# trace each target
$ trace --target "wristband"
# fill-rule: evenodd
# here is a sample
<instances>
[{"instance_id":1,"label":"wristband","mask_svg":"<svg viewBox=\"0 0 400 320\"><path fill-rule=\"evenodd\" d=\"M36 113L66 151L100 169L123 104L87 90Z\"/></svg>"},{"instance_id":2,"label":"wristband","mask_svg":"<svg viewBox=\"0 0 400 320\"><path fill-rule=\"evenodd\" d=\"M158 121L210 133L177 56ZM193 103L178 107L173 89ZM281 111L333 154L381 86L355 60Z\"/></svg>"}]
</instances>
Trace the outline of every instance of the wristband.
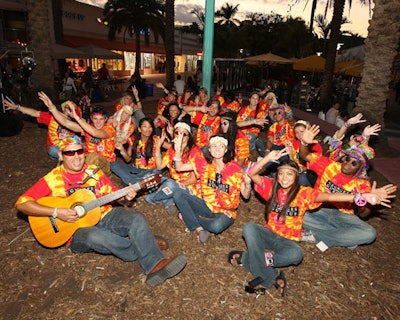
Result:
<instances>
[{"instance_id":1,"label":"wristband","mask_svg":"<svg viewBox=\"0 0 400 320\"><path fill-rule=\"evenodd\" d=\"M53 111L56 110L56 107L55 106L49 109L50 114L51 113L55 112Z\"/></svg>"},{"instance_id":2,"label":"wristband","mask_svg":"<svg viewBox=\"0 0 400 320\"><path fill-rule=\"evenodd\" d=\"M55 218L53 219L57 218L58 212L58 208L54 208L52 216L52 218Z\"/></svg>"},{"instance_id":3,"label":"wristband","mask_svg":"<svg viewBox=\"0 0 400 320\"><path fill-rule=\"evenodd\" d=\"M357 192L355 195L353 200L355 204L359 207L362 207L366 205L367 204L367 200L366 199L362 194L363 193Z\"/></svg>"},{"instance_id":4,"label":"wristband","mask_svg":"<svg viewBox=\"0 0 400 320\"><path fill-rule=\"evenodd\" d=\"M291 110L288 114L287 112L287 117L289 118L293 118L293 113Z\"/></svg>"},{"instance_id":5,"label":"wristband","mask_svg":"<svg viewBox=\"0 0 400 320\"><path fill-rule=\"evenodd\" d=\"M173 161L177 162L181 162L182 160L182 158L179 158L174 156L173 159Z\"/></svg>"},{"instance_id":6,"label":"wristband","mask_svg":"<svg viewBox=\"0 0 400 320\"><path fill-rule=\"evenodd\" d=\"M163 156L160 154L156 154L155 157L157 158L161 158Z\"/></svg>"},{"instance_id":7,"label":"wristband","mask_svg":"<svg viewBox=\"0 0 400 320\"><path fill-rule=\"evenodd\" d=\"M350 123L346 122L345 122L344 126L347 128L348 128L352 125Z\"/></svg>"},{"instance_id":8,"label":"wristband","mask_svg":"<svg viewBox=\"0 0 400 320\"><path fill-rule=\"evenodd\" d=\"M18 111L20 111L21 107L18 103L18 105L16 109ZM22 111L21 110L21 112L22 112Z\"/></svg>"}]
</instances>

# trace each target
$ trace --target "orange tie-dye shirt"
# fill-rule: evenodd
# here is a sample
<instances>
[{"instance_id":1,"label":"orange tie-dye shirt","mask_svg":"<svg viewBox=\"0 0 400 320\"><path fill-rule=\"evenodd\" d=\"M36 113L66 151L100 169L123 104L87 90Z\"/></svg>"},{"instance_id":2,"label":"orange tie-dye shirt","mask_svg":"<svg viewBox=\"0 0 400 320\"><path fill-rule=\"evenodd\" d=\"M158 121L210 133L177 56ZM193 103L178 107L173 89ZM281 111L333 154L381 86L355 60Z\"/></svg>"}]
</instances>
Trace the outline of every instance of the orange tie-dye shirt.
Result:
<instances>
[{"instance_id":1,"label":"orange tie-dye shirt","mask_svg":"<svg viewBox=\"0 0 400 320\"><path fill-rule=\"evenodd\" d=\"M244 172L240 166L236 162L232 161L226 164L223 170L222 169L220 179L217 178L217 173L213 164L205 163L204 158L197 158L195 162L196 172L200 175L199 182L201 185L201 197L206 203L209 209L214 213L224 212L236 220L236 212L240 202L240 191L241 185L244 181Z\"/></svg>"},{"instance_id":2,"label":"orange tie-dye shirt","mask_svg":"<svg viewBox=\"0 0 400 320\"><path fill-rule=\"evenodd\" d=\"M246 121L264 118L266 113L265 104L264 104L260 106L256 116L256 109L252 110L249 106L244 107L239 111L236 122L242 121ZM245 127L241 127L241 129L245 134L250 133L254 133L257 137L260 133L261 127L257 125L250 125Z\"/></svg>"},{"instance_id":3,"label":"orange tie-dye shirt","mask_svg":"<svg viewBox=\"0 0 400 320\"><path fill-rule=\"evenodd\" d=\"M284 124L280 125L276 122L271 125L268 131L267 136L268 138L272 138L273 142L274 145L281 146L285 146L287 142L292 142L295 138L294 131L293 127L289 124L287 120L285 120Z\"/></svg>"},{"instance_id":4,"label":"orange tie-dye shirt","mask_svg":"<svg viewBox=\"0 0 400 320\"><path fill-rule=\"evenodd\" d=\"M354 194L358 192L365 193L371 191L371 185L369 180L360 179L344 175L341 171L341 163L335 162L324 156L319 156L316 154L312 154L309 164L309 169L312 170L318 174L318 179L314 188L322 192L331 193L339 192L349 194ZM343 213L348 214L354 214L353 203L337 202L329 203L334 206Z\"/></svg>"},{"instance_id":5,"label":"orange tie-dye shirt","mask_svg":"<svg viewBox=\"0 0 400 320\"><path fill-rule=\"evenodd\" d=\"M133 165L138 168L145 169L151 169L156 168L156 162L155 158L156 150L156 136L154 135L152 136L153 142L152 156L147 160L145 156L145 152L147 147L148 142L144 143L140 140L137 145L136 150L132 150L132 158L134 158L134 162ZM134 136L131 136L128 140L128 145L133 145L135 140Z\"/></svg>"},{"instance_id":6,"label":"orange tie-dye shirt","mask_svg":"<svg viewBox=\"0 0 400 320\"><path fill-rule=\"evenodd\" d=\"M173 159L175 155L175 151L173 146L168 149L163 158L163 162L168 166L169 170L170 178L174 180L178 183L182 183L188 179L192 173L192 171L177 171L175 168L175 162ZM182 156L182 163L191 163L194 167L196 159L203 156L201 150L197 147L193 147L188 154L186 151ZM201 192L201 187L198 181L194 184L186 186L187 188L191 190L194 195L200 196Z\"/></svg>"},{"instance_id":7,"label":"orange tie-dye shirt","mask_svg":"<svg viewBox=\"0 0 400 320\"><path fill-rule=\"evenodd\" d=\"M59 123L51 116L50 112L40 112L38 117L37 120L38 123L48 126L47 139L47 147L54 146L58 147L60 140L61 140L65 137L70 135L74 135L77 134L59 125Z\"/></svg>"},{"instance_id":8,"label":"orange tie-dye shirt","mask_svg":"<svg viewBox=\"0 0 400 320\"><path fill-rule=\"evenodd\" d=\"M310 187L301 186L298 193L295 198L290 204L285 214L280 216L279 213L282 208L276 202L271 211L268 215L268 219L264 227L266 227L279 236L292 240L298 241L300 240L303 221L305 212L319 207L322 203L315 202L320 192ZM255 185L255 191L267 201L268 201L272 191L273 180L264 176L262 179L262 186ZM279 188L277 197L282 196L283 190Z\"/></svg>"},{"instance_id":9,"label":"orange tie-dye shirt","mask_svg":"<svg viewBox=\"0 0 400 320\"><path fill-rule=\"evenodd\" d=\"M248 159L250 155L250 151L249 140L242 130L239 129L237 133L236 139L235 142L235 158L234 160L236 161L241 158L246 159Z\"/></svg>"},{"instance_id":10,"label":"orange tie-dye shirt","mask_svg":"<svg viewBox=\"0 0 400 320\"><path fill-rule=\"evenodd\" d=\"M201 148L208 145L210 137L214 136L214 135L218 134L219 129L220 125L220 118L221 117L217 116L212 119L210 119L208 115L201 112L193 112L191 122L198 125L195 142L196 146Z\"/></svg>"},{"instance_id":11,"label":"orange tie-dye shirt","mask_svg":"<svg viewBox=\"0 0 400 320\"><path fill-rule=\"evenodd\" d=\"M102 128L109 134L110 138L105 139L93 137L90 134L83 130L81 132L82 135L84 135L86 143L85 146L85 154L92 153L96 153L102 156L112 162L116 161L116 155L114 151L115 149L115 139L116 133L114 127L109 123Z\"/></svg>"},{"instance_id":12,"label":"orange tie-dye shirt","mask_svg":"<svg viewBox=\"0 0 400 320\"><path fill-rule=\"evenodd\" d=\"M83 180L87 175L86 171L93 172L96 167L95 165L85 165L79 173L73 174L67 172L62 165L57 167L56 167L18 198L16 204L20 204L29 201L34 200L34 201L46 196L61 197L68 197L76 191L82 189L86 189L92 192L96 198L99 198L118 190L118 189L101 170L97 171L94 175L95 179L90 179L83 185L75 183ZM102 216L103 217L112 209L112 205L106 204L100 207Z\"/></svg>"}]
</instances>

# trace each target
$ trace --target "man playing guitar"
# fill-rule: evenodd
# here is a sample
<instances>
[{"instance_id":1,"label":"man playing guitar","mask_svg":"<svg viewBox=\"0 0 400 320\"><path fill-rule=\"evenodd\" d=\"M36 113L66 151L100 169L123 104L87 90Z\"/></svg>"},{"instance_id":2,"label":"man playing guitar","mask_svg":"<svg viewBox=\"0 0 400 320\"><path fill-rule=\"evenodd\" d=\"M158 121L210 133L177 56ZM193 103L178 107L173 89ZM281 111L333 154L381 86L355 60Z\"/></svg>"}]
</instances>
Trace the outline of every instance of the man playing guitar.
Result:
<instances>
[{"instance_id":1,"label":"man playing guitar","mask_svg":"<svg viewBox=\"0 0 400 320\"><path fill-rule=\"evenodd\" d=\"M45 227L39 227L36 234L34 227L37 219L47 224L55 239L62 230L63 223L67 227L86 219L92 212L90 208L85 212L85 205L69 206L57 207L57 198L72 197L74 193L85 189L90 191L94 194L94 198L99 200L109 196L112 192L117 193L121 191L126 200L130 201L137 195L133 185L119 191L101 170L96 171L96 166L85 164L85 156L80 138L76 136L69 136L60 141L59 156L62 162L17 199L16 205L18 210L29 216L31 227L38 241ZM158 244L168 246L164 241L158 241L152 233L146 219L142 214L123 207L113 207L106 202L99 207L99 219L77 228L68 244L71 252L97 252L101 254L111 254L125 261L133 261L138 260L144 272L147 276L146 283L151 286L158 285L182 271L186 264L186 256L180 255L170 258L165 258ZM64 240L47 246L52 247L59 246L67 242L69 236ZM55 200L44 203L40 200L50 196Z\"/></svg>"}]
</instances>

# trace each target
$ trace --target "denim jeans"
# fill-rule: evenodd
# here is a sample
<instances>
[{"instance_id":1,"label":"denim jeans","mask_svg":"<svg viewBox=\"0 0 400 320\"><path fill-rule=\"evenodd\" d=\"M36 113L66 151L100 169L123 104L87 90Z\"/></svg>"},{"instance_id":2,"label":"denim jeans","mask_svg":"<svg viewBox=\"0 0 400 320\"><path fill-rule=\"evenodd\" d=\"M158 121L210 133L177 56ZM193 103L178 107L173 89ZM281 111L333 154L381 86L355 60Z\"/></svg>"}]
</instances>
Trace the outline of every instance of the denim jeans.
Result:
<instances>
[{"instance_id":1,"label":"denim jeans","mask_svg":"<svg viewBox=\"0 0 400 320\"><path fill-rule=\"evenodd\" d=\"M139 128L139 123L142 118L145 118L145 115L142 110L136 110L131 117L132 121L134 122L135 128Z\"/></svg>"},{"instance_id":2,"label":"denim jeans","mask_svg":"<svg viewBox=\"0 0 400 320\"><path fill-rule=\"evenodd\" d=\"M344 214L335 208L324 208L324 207L314 212L306 212L303 223L303 228L311 230L317 242L322 241L329 247L336 246L349 247L371 243L376 239L377 234L375 229L357 216L353 214Z\"/></svg>"},{"instance_id":3,"label":"denim jeans","mask_svg":"<svg viewBox=\"0 0 400 320\"><path fill-rule=\"evenodd\" d=\"M184 191L190 194L190 192L188 188L182 189L180 186L175 180L168 178L163 178L165 179L157 191L147 195L146 197L146 201L152 204L156 204L160 202L162 202L165 208L169 205L174 204L174 198L173 200L174 193L178 191L179 190Z\"/></svg>"},{"instance_id":4,"label":"denim jeans","mask_svg":"<svg viewBox=\"0 0 400 320\"><path fill-rule=\"evenodd\" d=\"M59 160L59 154L58 156L59 148L56 146L50 146L49 148L48 146L47 153L51 160Z\"/></svg>"},{"instance_id":5,"label":"denim jeans","mask_svg":"<svg viewBox=\"0 0 400 320\"><path fill-rule=\"evenodd\" d=\"M244 225L242 233L247 246L247 251L244 252L242 256L242 262L244 267L247 271L251 272L254 278L259 277L263 278L263 286L267 287L271 287L275 281L278 274L277 267L285 267L291 265L299 265L303 258L303 251L297 241L290 240L282 237L276 234L264 226L249 222ZM266 267L265 252L267 250L274 251L273 258L274 267Z\"/></svg>"},{"instance_id":6,"label":"denim jeans","mask_svg":"<svg viewBox=\"0 0 400 320\"><path fill-rule=\"evenodd\" d=\"M213 213L208 207L204 200L191 194L184 190L177 190L174 194L173 198L175 203L182 215L184 221L187 227L191 231L193 231L200 227L212 233L218 234L222 232L233 224L235 220L222 212L220 213Z\"/></svg>"},{"instance_id":7,"label":"denim jeans","mask_svg":"<svg viewBox=\"0 0 400 320\"><path fill-rule=\"evenodd\" d=\"M159 248L145 217L141 213L128 210L122 207L118 207L111 210L98 224L92 227L80 228L74 233L72 242L70 248L73 253L79 253L96 252L102 254L111 254L119 258L124 261L133 261L138 260L144 273L147 274L164 257Z\"/></svg>"},{"instance_id":8,"label":"denim jeans","mask_svg":"<svg viewBox=\"0 0 400 320\"><path fill-rule=\"evenodd\" d=\"M111 163L110 167L111 171L119 177L125 185L129 185L129 183L134 184L138 182L147 175L158 173L160 173L160 171L155 168L153 169L146 169L138 168L128 164L117 161Z\"/></svg>"},{"instance_id":9,"label":"denim jeans","mask_svg":"<svg viewBox=\"0 0 400 320\"><path fill-rule=\"evenodd\" d=\"M251 150L255 150L256 148L256 144L257 136L253 133L250 132L246 133L247 138L248 136L249 142L249 149Z\"/></svg>"}]
</instances>

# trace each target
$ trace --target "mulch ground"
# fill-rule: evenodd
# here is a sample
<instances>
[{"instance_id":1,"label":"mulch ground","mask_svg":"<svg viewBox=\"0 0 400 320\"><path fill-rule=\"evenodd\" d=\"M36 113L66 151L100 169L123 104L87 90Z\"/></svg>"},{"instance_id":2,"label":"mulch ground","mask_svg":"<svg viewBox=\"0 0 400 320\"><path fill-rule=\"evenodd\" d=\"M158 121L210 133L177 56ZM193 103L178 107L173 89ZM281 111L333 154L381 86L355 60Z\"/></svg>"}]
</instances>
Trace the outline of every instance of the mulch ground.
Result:
<instances>
[{"instance_id":1,"label":"mulch ground","mask_svg":"<svg viewBox=\"0 0 400 320\"><path fill-rule=\"evenodd\" d=\"M227 264L227 253L233 249L246 249L241 233L243 225L249 221L263 223L264 205L254 194L248 202L242 201L235 224L221 235L214 236L204 245L197 244L195 235L186 233L184 224L174 216L169 216L161 205L151 205L138 196L135 206L129 209L142 212L147 218L154 234L159 234L168 238L171 244L165 255L185 254L188 258L188 265L178 276L155 288L147 286L144 282L145 278L137 262L125 263L112 256L104 256L97 254L72 254L66 248L48 249L40 246L33 237L25 217L16 211L14 204L18 196L56 165L46 154L46 128L42 128L32 121L24 121L24 128L19 135L0 139L1 165L0 251L1 265L0 319L9 319L194 319L398 319L400 312L399 299L400 295L399 256L400 212L397 199L390 210L381 208L367 221L378 230L378 238L373 244L360 247L354 251L344 248L331 248L322 254L313 244L301 243L305 253L303 262L298 266L284 268L288 281L287 297L280 298L274 288L267 290L266 294L257 298L245 292L244 287L253 277L242 268ZM382 176L372 171L371 176L380 186L388 182ZM112 180L119 184L119 180L113 176Z\"/></svg>"}]
</instances>

